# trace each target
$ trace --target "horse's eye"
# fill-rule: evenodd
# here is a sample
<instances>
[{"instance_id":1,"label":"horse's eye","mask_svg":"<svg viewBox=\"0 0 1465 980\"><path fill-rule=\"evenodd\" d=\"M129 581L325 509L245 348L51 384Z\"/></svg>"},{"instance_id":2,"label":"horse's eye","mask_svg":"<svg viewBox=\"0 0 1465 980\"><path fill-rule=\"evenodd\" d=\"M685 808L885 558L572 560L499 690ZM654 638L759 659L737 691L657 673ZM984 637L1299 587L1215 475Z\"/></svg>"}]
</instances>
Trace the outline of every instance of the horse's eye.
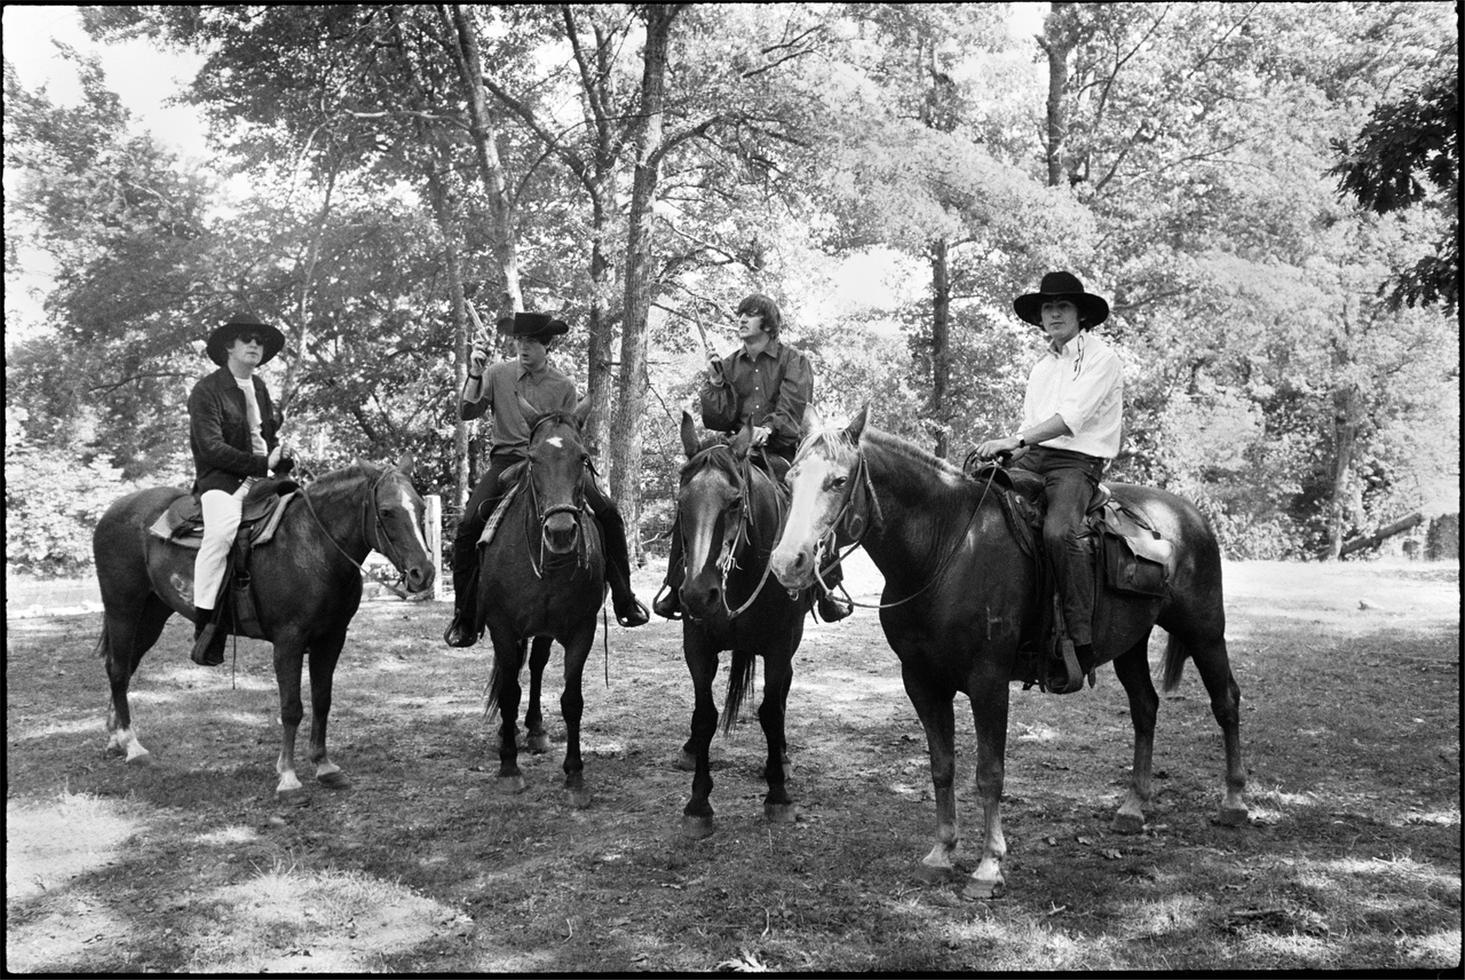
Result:
<instances>
[{"instance_id":1,"label":"horse's eye","mask_svg":"<svg viewBox=\"0 0 1465 980\"><path fill-rule=\"evenodd\" d=\"M832 477L829 485L832 490L842 490L845 486L847 482L847 478L843 476Z\"/></svg>"}]
</instances>

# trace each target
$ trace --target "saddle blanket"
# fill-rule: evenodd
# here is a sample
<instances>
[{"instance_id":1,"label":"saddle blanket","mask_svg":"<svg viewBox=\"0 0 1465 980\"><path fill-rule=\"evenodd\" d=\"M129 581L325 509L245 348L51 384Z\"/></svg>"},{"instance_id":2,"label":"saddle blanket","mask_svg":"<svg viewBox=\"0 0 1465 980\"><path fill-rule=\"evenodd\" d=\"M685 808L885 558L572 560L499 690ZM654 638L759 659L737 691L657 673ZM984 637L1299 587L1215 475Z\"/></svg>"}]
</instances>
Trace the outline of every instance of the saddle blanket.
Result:
<instances>
[{"instance_id":1,"label":"saddle blanket","mask_svg":"<svg viewBox=\"0 0 1465 980\"><path fill-rule=\"evenodd\" d=\"M187 548L197 549L201 546L203 527L200 499L197 495L185 495L174 501L149 528L149 533L159 538ZM248 531L250 542L256 546L268 543L272 538L289 504L297 494L296 489L283 493L246 498L239 531Z\"/></svg>"}]
</instances>

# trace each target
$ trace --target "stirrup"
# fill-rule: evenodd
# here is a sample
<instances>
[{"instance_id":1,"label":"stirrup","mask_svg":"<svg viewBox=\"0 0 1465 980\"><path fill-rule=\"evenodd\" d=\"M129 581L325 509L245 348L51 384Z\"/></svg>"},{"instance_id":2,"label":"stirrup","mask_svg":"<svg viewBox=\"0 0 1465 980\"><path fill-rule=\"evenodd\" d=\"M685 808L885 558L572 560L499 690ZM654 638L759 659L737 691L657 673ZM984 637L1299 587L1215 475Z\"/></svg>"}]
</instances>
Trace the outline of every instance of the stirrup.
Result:
<instances>
[{"instance_id":1,"label":"stirrup","mask_svg":"<svg viewBox=\"0 0 1465 980\"><path fill-rule=\"evenodd\" d=\"M443 635L444 641L448 646L458 648L466 648L475 645L477 638L464 624L460 611L455 611L453 618Z\"/></svg>"},{"instance_id":2,"label":"stirrup","mask_svg":"<svg viewBox=\"0 0 1465 980\"><path fill-rule=\"evenodd\" d=\"M683 619L676 590L671 589L668 584L664 582L653 600L652 609L659 616L674 621Z\"/></svg>"},{"instance_id":3,"label":"stirrup","mask_svg":"<svg viewBox=\"0 0 1465 980\"><path fill-rule=\"evenodd\" d=\"M633 594L630 598L630 609L622 608L620 604L616 603L613 598L612 605L617 607L615 612L617 621L622 627L631 628L642 626L649 622L650 615L646 608Z\"/></svg>"}]
</instances>

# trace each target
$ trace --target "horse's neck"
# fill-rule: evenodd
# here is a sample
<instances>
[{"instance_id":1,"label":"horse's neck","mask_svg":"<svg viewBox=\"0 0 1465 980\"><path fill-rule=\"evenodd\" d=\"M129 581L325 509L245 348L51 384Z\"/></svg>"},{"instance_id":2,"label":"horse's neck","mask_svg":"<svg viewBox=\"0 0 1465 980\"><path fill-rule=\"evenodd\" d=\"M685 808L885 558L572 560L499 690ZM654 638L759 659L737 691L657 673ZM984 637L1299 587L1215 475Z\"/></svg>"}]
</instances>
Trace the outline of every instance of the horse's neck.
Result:
<instances>
[{"instance_id":1,"label":"horse's neck","mask_svg":"<svg viewBox=\"0 0 1465 980\"><path fill-rule=\"evenodd\" d=\"M984 525L972 511L984 503L974 499L957 471L913 447L906 447L886 434L863 445L871 484L880 509L881 521L868 529L862 543L886 579L927 578L950 548L958 547L972 524Z\"/></svg>"},{"instance_id":2,"label":"horse's neck","mask_svg":"<svg viewBox=\"0 0 1465 980\"><path fill-rule=\"evenodd\" d=\"M354 471L335 471L319 479L304 491L314 516L307 514L302 524L306 533L318 536L323 532L350 558L360 564L370 551L370 544L367 540L363 516L372 482L369 472ZM324 547L332 556L336 553L330 542L325 542Z\"/></svg>"}]
</instances>

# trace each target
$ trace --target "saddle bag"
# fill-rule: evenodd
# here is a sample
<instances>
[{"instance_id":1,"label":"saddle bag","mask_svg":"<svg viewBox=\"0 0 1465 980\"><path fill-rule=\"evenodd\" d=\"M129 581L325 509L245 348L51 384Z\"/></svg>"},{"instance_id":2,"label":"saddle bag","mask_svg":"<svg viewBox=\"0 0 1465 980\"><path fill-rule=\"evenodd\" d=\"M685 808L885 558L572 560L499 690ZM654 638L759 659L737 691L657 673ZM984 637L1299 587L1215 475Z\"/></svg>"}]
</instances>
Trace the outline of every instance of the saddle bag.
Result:
<instances>
[{"instance_id":1,"label":"saddle bag","mask_svg":"<svg viewBox=\"0 0 1465 980\"><path fill-rule=\"evenodd\" d=\"M1149 596L1165 596L1167 572L1164 563L1136 554L1125 537L1105 529L1101 536L1102 566L1106 582L1111 589L1120 592Z\"/></svg>"}]
</instances>

